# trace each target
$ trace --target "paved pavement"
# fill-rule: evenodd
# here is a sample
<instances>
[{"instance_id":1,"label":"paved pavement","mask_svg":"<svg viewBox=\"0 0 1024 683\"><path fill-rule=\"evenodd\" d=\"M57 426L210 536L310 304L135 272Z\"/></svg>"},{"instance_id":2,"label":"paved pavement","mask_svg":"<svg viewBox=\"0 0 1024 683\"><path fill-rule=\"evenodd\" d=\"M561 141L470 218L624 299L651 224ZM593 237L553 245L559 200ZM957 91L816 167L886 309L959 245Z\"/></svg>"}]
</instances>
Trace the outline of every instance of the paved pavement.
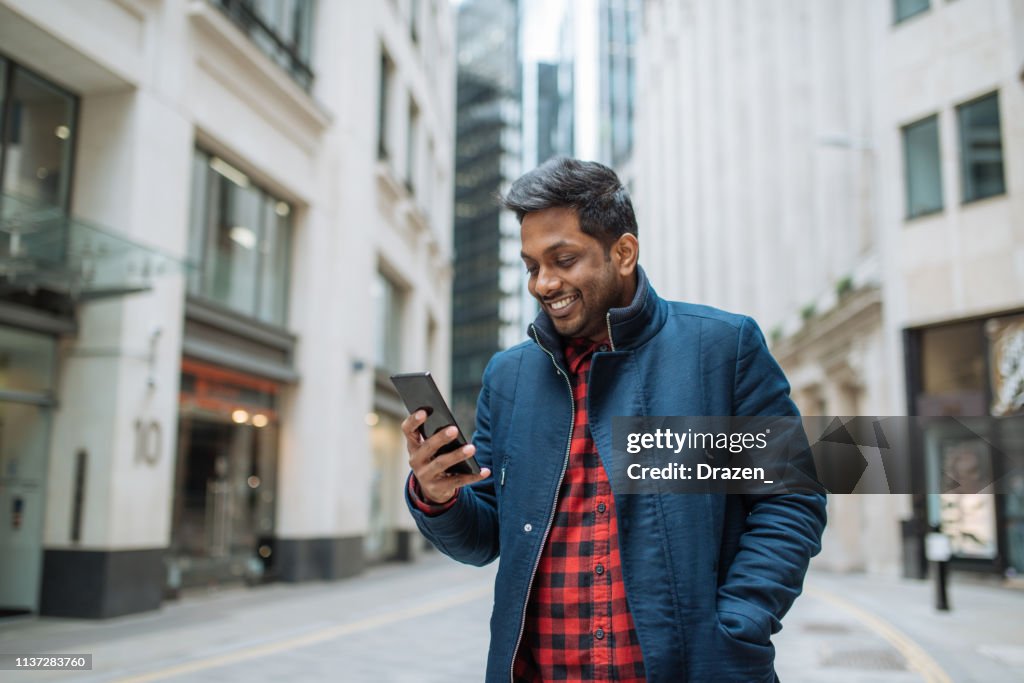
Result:
<instances>
[{"instance_id":1,"label":"paved pavement","mask_svg":"<svg viewBox=\"0 0 1024 683\"><path fill-rule=\"evenodd\" d=\"M234 589L182 599L152 613L98 622L60 619L22 618L0 622L0 653L92 653L93 672L0 672L1 681L256 681L453 682L482 680L494 568L472 569L432 554L412 565L390 565L374 569L358 578L331 584L272 585L254 589ZM952 613L936 613L931 606L931 585L919 582L811 572L806 592L786 618L776 641L779 677L787 683L1005 682L1024 681L1024 592L967 583L955 577L951 589Z\"/></svg>"}]
</instances>

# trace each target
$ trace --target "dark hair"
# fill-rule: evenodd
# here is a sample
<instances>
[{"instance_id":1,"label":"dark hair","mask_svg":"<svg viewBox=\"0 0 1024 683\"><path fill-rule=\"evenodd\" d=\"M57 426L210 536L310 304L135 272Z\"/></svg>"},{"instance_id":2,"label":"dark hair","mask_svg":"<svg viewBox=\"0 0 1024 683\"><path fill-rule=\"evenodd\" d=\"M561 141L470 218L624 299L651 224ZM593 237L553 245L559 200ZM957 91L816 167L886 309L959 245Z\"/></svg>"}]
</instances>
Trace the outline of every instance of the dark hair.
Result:
<instances>
[{"instance_id":1,"label":"dark hair","mask_svg":"<svg viewBox=\"0 0 1024 683\"><path fill-rule=\"evenodd\" d=\"M562 157L552 159L517 179L501 202L504 207L515 212L520 223L526 214L550 208L570 208L575 210L582 232L598 239L608 248L625 233L637 235L638 229L633 207L628 193L613 170L599 163Z\"/></svg>"}]
</instances>

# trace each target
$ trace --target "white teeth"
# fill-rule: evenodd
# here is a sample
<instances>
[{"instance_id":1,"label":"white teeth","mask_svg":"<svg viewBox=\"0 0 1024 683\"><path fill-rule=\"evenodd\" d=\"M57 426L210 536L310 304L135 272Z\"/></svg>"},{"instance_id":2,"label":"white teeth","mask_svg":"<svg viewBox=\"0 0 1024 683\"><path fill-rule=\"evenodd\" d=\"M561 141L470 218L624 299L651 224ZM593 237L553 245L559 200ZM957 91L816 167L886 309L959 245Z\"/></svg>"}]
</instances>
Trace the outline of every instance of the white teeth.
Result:
<instances>
[{"instance_id":1,"label":"white teeth","mask_svg":"<svg viewBox=\"0 0 1024 683\"><path fill-rule=\"evenodd\" d=\"M551 302L550 307L554 310L559 310L564 308L574 301L578 296L574 295L552 303Z\"/></svg>"}]
</instances>

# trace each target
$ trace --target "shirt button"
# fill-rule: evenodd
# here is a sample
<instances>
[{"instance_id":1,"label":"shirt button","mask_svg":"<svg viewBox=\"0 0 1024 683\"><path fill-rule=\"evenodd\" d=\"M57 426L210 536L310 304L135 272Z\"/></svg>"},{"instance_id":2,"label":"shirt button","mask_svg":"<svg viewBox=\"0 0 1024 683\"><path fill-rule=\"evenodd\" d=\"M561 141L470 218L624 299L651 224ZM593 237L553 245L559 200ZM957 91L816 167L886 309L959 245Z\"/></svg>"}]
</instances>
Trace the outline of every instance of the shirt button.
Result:
<instances>
[{"instance_id":1,"label":"shirt button","mask_svg":"<svg viewBox=\"0 0 1024 683\"><path fill-rule=\"evenodd\" d=\"M604 573L605 569L602 564L598 564L595 569L596 574L601 575Z\"/></svg>"},{"instance_id":2,"label":"shirt button","mask_svg":"<svg viewBox=\"0 0 1024 683\"><path fill-rule=\"evenodd\" d=\"M605 635L605 633L603 629L599 628L595 631L595 637L599 640L603 639Z\"/></svg>"},{"instance_id":3,"label":"shirt button","mask_svg":"<svg viewBox=\"0 0 1024 683\"><path fill-rule=\"evenodd\" d=\"M603 344L599 346L598 350L602 352L608 351L609 348L607 344Z\"/></svg>"},{"instance_id":4,"label":"shirt button","mask_svg":"<svg viewBox=\"0 0 1024 683\"><path fill-rule=\"evenodd\" d=\"M531 526L533 525L528 523L524 525L523 530L528 533L532 531L533 527Z\"/></svg>"},{"instance_id":5,"label":"shirt button","mask_svg":"<svg viewBox=\"0 0 1024 683\"><path fill-rule=\"evenodd\" d=\"M597 505L597 512L599 513L603 513L607 510L605 503L601 502Z\"/></svg>"}]
</instances>

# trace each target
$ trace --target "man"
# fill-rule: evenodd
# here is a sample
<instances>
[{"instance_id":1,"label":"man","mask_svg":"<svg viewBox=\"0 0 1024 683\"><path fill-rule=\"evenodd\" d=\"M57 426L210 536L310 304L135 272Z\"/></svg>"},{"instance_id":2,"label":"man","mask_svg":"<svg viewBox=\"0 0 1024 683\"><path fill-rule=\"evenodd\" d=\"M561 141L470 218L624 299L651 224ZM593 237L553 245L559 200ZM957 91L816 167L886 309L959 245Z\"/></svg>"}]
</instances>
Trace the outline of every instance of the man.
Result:
<instances>
[{"instance_id":1,"label":"man","mask_svg":"<svg viewBox=\"0 0 1024 683\"><path fill-rule=\"evenodd\" d=\"M775 681L771 636L800 590L809 560L818 550L825 519L825 499L819 495L624 495L611 490L609 476L612 416L797 415L784 377L753 320L711 308L660 300L638 264L637 226L629 196L612 170L596 163L557 158L516 180L503 202L521 221L522 258L529 274L529 290L542 307L526 342L496 355L485 369L473 444L433 459L439 447L455 435L443 431L425 440L418 430L425 418L421 410L403 421L412 472L406 489L409 506L421 531L443 552L462 562L483 566L499 556L486 680L659 681ZM483 469L479 475L448 475L445 469L474 454Z\"/></svg>"}]
</instances>

